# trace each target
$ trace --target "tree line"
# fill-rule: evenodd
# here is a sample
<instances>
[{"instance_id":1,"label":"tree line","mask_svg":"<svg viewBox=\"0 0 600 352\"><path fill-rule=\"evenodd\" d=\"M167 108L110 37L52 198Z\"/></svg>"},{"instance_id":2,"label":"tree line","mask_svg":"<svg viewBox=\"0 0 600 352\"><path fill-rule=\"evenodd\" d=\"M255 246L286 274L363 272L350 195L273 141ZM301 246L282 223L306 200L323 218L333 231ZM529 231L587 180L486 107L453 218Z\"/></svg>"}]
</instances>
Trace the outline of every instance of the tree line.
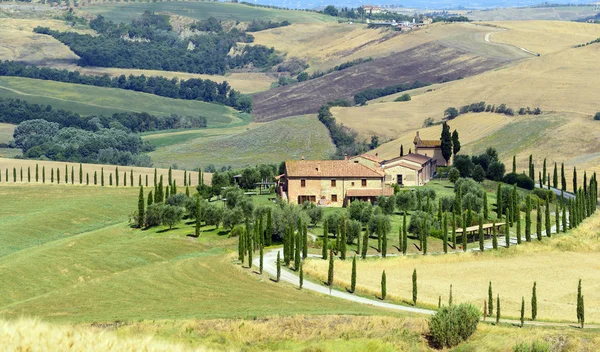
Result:
<instances>
[{"instance_id":1,"label":"tree line","mask_svg":"<svg viewBox=\"0 0 600 352\"><path fill-rule=\"evenodd\" d=\"M358 155L363 153L378 146L378 140L377 136L373 136L370 144L363 140L363 141L358 140L358 135L356 132L342 124L338 124L335 119L330 110L331 105L326 105L319 108L318 117L319 121L325 125L329 131L332 140L336 147L336 151L333 158L338 159L348 156Z\"/></svg>"},{"instance_id":2,"label":"tree line","mask_svg":"<svg viewBox=\"0 0 600 352\"><path fill-rule=\"evenodd\" d=\"M397 93L426 86L430 85L429 84L416 81L411 84L400 84L389 86L382 88L369 88L359 92L354 95L354 103L361 105L366 105L367 101L375 99L381 97Z\"/></svg>"},{"instance_id":3,"label":"tree line","mask_svg":"<svg viewBox=\"0 0 600 352\"><path fill-rule=\"evenodd\" d=\"M515 110L509 107L503 103L497 106L495 105L487 104L482 101L481 102L469 104L463 106L458 109L451 107L447 108L444 112L444 118L449 119L453 119L459 116L460 114L488 112L502 114L509 116L515 116ZM540 115L542 112L539 107L533 108L528 107L524 108L522 107L516 112L520 115Z\"/></svg>"},{"instance_id":4,"label":"tree line","mask_svg":"<svg viewBox=\"0 0 600 352\"><path fill-rule=\"evenodd\" d=\"M0 60L0 76L13 76L95 86L100 87L118 88L157 95L172 98L190 100L197 100L222 104L246 112L251 112L252 108L251 98L231 88L228 82L217 83L208 79L190 79L186 80L170 79L163 77L147 77L143 75L137 76L131 75L127 76L123 75L111 78L107 75L98 76L90 75L83 75L76 71L61 70L52 68L43 68L16 62Z\"/></svg>"}]
</instances>

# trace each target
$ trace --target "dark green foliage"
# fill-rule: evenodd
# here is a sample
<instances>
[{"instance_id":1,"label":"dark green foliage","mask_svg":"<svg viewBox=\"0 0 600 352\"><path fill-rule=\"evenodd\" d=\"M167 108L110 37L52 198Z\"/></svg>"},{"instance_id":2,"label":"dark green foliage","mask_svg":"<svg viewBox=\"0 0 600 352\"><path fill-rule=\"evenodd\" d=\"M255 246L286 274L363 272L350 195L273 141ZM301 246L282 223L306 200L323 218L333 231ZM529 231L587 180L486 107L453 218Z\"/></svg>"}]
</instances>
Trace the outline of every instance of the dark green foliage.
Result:
<instances>
[{"instance_id":1,"label":"dark green foliage","mask_svg":"<svg viewBox=\"0 0 600 352\"><path fill-rule=\"evenodd\" d=\"M447 216L445 213L443 217L442 227L442 231L443 247L444 253L447 253L448 251L448 232L447 225L448 227L447 220Z\"/></svg>"},{"instance_id":2,"label":"dark green foliage","mask_svg":"<svg viewBox=\"0 0 600 352\"><path fill-rule=\"evenodd\" d=\"M492 316L493 314L494 309L492 308L494 307L493 300L492 284L490 280L488 290L488 316Z\"/></svg>"},{"instance_id":3,"label":"dark green foliage","mask_svg":"<svg viewBox=\"0 0 600 352\"><path fill-rule=\"evenodd\" d=\"M579 279L577 293L577 317L578 323L581 323L581 317L582 309L581 305L582 293L582 281L583 280Z\"/></svg>"},{"instance_id":4,"label":"dark green foliage","mask_svg":"<svg viewBox=\"0 0 600 352\"><path fill-rule=\"evenodd\" d=\"M143 188L144 187L140 186L140 189L138 201L138 220L137 224L138 228L139 228L143 227L144 223L145 215L145 208L144 193Z\"/></svg>"},{"instance_id":5,"label":"dark green foliage","mask_svg":"<svg viewBox=\"0 0 600 352\"><path fill-rule=\"evenodd\" d=\"M385 300L387 294L386 283L386 278L385 269L382 274L381 283L381 299L384 300Z\"/></svg>"},{"instance_id":6,"label":"dark green foliage","mask_svg":"<svg viewBox=\"0 0 600 352\"><path fill-rule=\"evenodd\" d=\"M259 273L261 274L263 273L264 259L264 245L262 244L260 244L259 249ZM300 288L302 288L303 278L302 264L300 267Z\"/></svg>"},{"instance_id":7,"label":"dark green foliage","mask_svg":"<svg viewBox=\"0 0 600 352\"><path fill-rule=\"evenodd\" d=\"M411 96L409 94L405 93L394 100L396 102L400 102L409 101L411 100Z\"/></svg>"},{"instance_id":8,"label":"dark green foliage","mask_svg":"<svg viewBox=\"0 0 600 352\"><path fill-rule=\"evenodd\" d=\"M500 183L498 184L497 195L497 210L496 208L497 214L497 218L501 220L503 215L503 205L502 207L503 202L502 198L503 194L502 189L502 184Z\"/></svg>"},{"instance_id":9,"label":"dark green foliage","mask_svg":"<svg viewBox=\"0 0 600 352\"><path fill-rule=\"evenodd\" d=\"M329 235L328 226L328 222L326 218L323 222L323 231L322 242L323 242L322 249L322 259L326 260L327 258L329 248L329 243L328 239Z\"/></svg>"},{"instance_id":10,"label":"dark green foliage","mask_svg":"<svg viewBox=\"0 0 600 352\"><path fill-rule=\"evenodd\" d=\"M500 321L501 314L501 310L499 294L497 295L496 308L496 325L498 325Z\"/></svg>"},{"instance_id":11,"label":"dark green foliage","mask_svg":"<svg viewBox=\"0 0 600 352\"><path fill-rule=\"evenodd\" d=\"M351 283L350 292L353 293L355 292L356 284L356 254L353 258L352 266L351 279Z\"/></svg>"},{"instance_id":12,"label":"dark green foliage","mask_svg":"<svg viewBox=\"0 0 600 352\"><path fill-rule=\"evenodd\" d=\"M429 84L416 81L411 84L400 84L389 86L382 88L368 88L355 94L354 97L354 102L358 105L366 105L367 101L375 99L381 97L405 91L423 87L429 85Z\"/></svg>"},{"instance_id":13,"label":"dark green foliage","mask_svg":"<svg viewBox=\"0 0 600 352\"><path fill-rule=\"evenodd\" d=\"M537 202L536 215L536 225L537 237L538 241L542 241L543 220L542 217L543 217L542 213L543 214L540 201L539 198Z\"/></svg>"},{"instance_id":14,"label":"dark green foliage","mask_svg":"<svg viewBox=\"0 0 600 352\"><path fill-rule=\"evenodd\" d=\"M453 154L456 156L460 150L461 148L460 140L459 139L459 135L457 131L458 130L454 130L451 137L452 141Z\"/></svg>"},{"instance_id":15,"label":"dark green foliage","mask_svg":"<svg viewBox=\"0 0 600 352\"><path fill-rule=\"evenodd\" d=\"M481 252L485 251L484 250L484 238L483 221L483 217L479 217L479 247Z\"/></svg>"},{"instance_id":16,"label":"dark green foliage","mask_svg":"<svg viewBox=\"0 0 600 352\"><path fill-rule=\"evenodd\" d=\"M369 234L370 234L368 226L367 227L363 236L361 257L362 259L366 259L369 243Z\"/></svg>"},{"instance_id":17,"label":"dark green foliage","mask_svg":"<svg viewBox=\"0 0 600 352\"><path fill-rule=\"evenodd\" d=\"M537 317L537 284L535 281L533 287L532 292L531 311L531 317L533 321L535 321Z\"/></svg>"},{"instance_id":18,"label":"dark green foliage","mask_svg":"<svg viewBox=\"0 0 600 352\"><path fill-rule=\"evenodd\" d=\"M328 277L327 282L327 286L329 286L330 290L331 290L334 280L334 257L333 252L330 248L329 258Z\"/></svg>"},{"instance_id":19,"label":"dark green foliage","mask_svg":"<svg viewBox=\"0 0 600 352\"><path fill-rule=\"evenodd\" d=\"M280 281L281 271L281 266L280 251L278 251L277 254L277 271L276 282L278 282Z\"/></svg>"},{"instance_id":20,"label":"dark green foliage","mask_svg":"<svg viewBox=\"0 0 600 352\"><path fill-rule=\"evenodd\" d=\"M566 191L566 180L564 168L564 163L561 163L561 189L562 191Z\"/></svg>"},{"instance_id":21,"label":"dark green foliage","mask_svg":"<svg viewBox=\"0 0 600 352\"><path fill-rule=\"evenodd\" d=\"M524 323L525 308L525 304L524 297L522 297L521 311L520 320L520 327L523 327Z\"/></svg>"},{"instance_id":22,"label":"dark green foliage","mask_svg":"<svg viewBox=\"0 0 600 352\"><path fill-rule=\"evenodd\" d=\"M406 217L406 213L404 213L403 216L402 235L402 242L401 249L402 247L402 252L405 256L407 250L408 244L408 233ZM366 242L362 244L364 245L362 246L366 246Z\"/></svg>"},{"instance_id":23,"label":"dark green foliage","mask_svg":"<svg viewBox=\"0 0 600 352\"><path fill-rule=\"evenodd\" d=\"M443 348L451 348L468 339L476 330L481 314L475 306L468 304L443 306L429 319L429 329L431 338L436 347Z\"/></svg>"},{"instance_id":24,"label":"dark green foliage","mask_svg":"<svg viewBox=\"0 0 600 352\"><path fill-rule=\"evenodd\" d=\"M550 204L548 199L546 199L545 206L545 222L546 236L550 238L551 236L551 223L550 208Z\"/></svg>"},{"instance_id":25,"label":"dark green foliage","mask_svg":"<svg viewBox=\"0 0 600 352\"><path fill-rule=\"evenodd\" d=\"M416 268L415 268L412 275L412 297L413 305L416 306L417 302L418 294L417 277L417 273Z\"/></svg>"},{"instance_id":26,"label":"dark green foliage","mask_svg":"<svg viewBox=\"0 0 600 352\"><path fill-rule=\"evenodd\" d=\"M446 162L447 164L452 155L452 142L451 137L450 128L446 122L443 122L441 136L440 138L441 142L441 150L443 158L447 161Z\"/></svg>"},{"instance_id":27,"label":"dark green foliage","mask_svg":"<svg viewBox=\"0 0 600 352\"><path fill-rule=\"evenodd\" d=\"M497 235L496 224L494 221L492 231L492 245L494 250L497 250L498 248L498 240Z\"/></svg>"},{"instance_id":28,"label":"dark green foliage","mask_svg":"<svg viewBox=\"0 0 600 352\"><path fill-rule=\"evenodd\" d=\"M476 181L480 183L484 181L485 177L485 171L481 165L476 165L473 170L472 174L472 178Z\"/></svg>"},{"instance_id":29,"label":"dark green foliage","mask_svg":"<svg viewBox=\"0 0 600 352\"><path fill-rule=\"evenodd\" d=\"M332 140L336 147L336 152L335 157L342 158L346 155L357 155L365 152L369 150L369 147L366 141L358 141L355 132L342 125L337 123L335 117L331 114L329 105L324 105L319 109L318 116L319 121L325 125L329 131Z\"/></svg>"},{"instance_id":30,"label":"dark green foliage","mask_svg":"<svg viewBox=\"0 0 600 352\"><path fill-rule=\"evenodd\" d=\"M558 177L557 168L557 164L556 162L554 163L553 178L552 187L556 189L558 188Z\"/></svg>"},{"instance_id":31,"label":"dark green foliage","mask_svg":"<svg viewBox=\"0 0 600 352\"><path fill-rule=\"evenodd\" d=\"M308 234L307 225L308 224L304 223L302 234L302 258L304 259L308 257Z\"/></svg>"},{"instance_id":32,"label":"dark green foliage","mask_svg":"<svg viewBox=\"0 0 600 352\"><path fill-rule=\"evenodd\" d=\"M340 254L341 252L340 258L343 260L347 259L346 258L346 251L347 247L346 242L346 235L347 235L346 231L346 227L347 223L345 218L342 218L342 220L340 223Z\"/></svg>"},{"instance_id":33,"label":"dark green foliage","mask_svg":"<svg viewBox=\"0 0 600 352\"><path fill-rule=\"evenodd\" d=\"M35 178L35 181L38 182L39 180L39 166L36 162Z\"/></svg>"},{"instance_id":34,"label":"dark green foliage","mask_svg":"<svg viewBox=\"0 0 600 352\"><path fill-rule=\"evenodd\" d=\"M503 181L504 183L512 185L516 185L520 188L528 189L529 190L533 190L535 186L533 180L526 175L524 174L519 174L511 173L504 176Z\"/></svg>"},{"instance_id":35,"label":"dark green foliage","mask_svg":"<svg viewBox=\"0 0 600 352\"><path fill-rule=\"evenodd\" d=\"M200 197L196 197L195 207L194 211L195 219L195 236L199 238L200 233L201 223L202 218Z\"/></svg>"},{"instance_id":36,"label":"dark green foliage","mask_svg":"<svg viewBox=\"0 0 600 352\"><path fill-rule=\"evenodd\" d=\"M526 215L525 222L525 237L527 242L531 242L531 197L528 195L526 198L526 208L525 217Z\"/></svg>"},{"instance_id":37,"label":"dark green foliage","mask_svg":"<svg viewBox=\"0 0 600 352\"><path fill-rule=\"evenodd\" d=\"M303 267L302 263L300 263L299 270L299 289L302 289L303 287ZM262 246L260 247L261 253L261 265L262 263L262 256L263 248ZM262 273L262 268L261 271Z\"/></svg>"}]
</instances>

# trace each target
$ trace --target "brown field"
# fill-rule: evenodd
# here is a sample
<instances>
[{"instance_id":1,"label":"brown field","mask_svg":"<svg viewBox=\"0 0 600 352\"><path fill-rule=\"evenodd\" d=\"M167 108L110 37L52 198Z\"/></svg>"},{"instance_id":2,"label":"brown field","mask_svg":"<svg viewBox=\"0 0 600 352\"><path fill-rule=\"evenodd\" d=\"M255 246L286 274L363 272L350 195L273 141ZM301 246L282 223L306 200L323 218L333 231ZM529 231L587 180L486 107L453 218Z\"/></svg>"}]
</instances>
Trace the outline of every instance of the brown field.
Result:
<instances>
[{"instance_id":1,"label":"brown field","mask_svg":"<svg viewBox=\"0 0 600 352\"><path fill-rule=\"evenodd\" d=\"M502 30L494 27L466 24L435 24L410 33L401 33L383 29L369 29L363 24L314 23L316 24L298 24L254 33L255 43L274 47L279 51L285 53L289 57L298 57L307 61L310 66L307 71L311 72L328 69L347 61L368 57L376 58L385 57L393 53L398 53L425 43L440 40L460 40L469 44L469 48L482 47L493 47L492 45L482 46L484 34ZM497 50L496 55L520 56L522 54L504 46L496 46Z\"/></svg>"},{"instance_id":2,"label":"brown field","mask_svg":"<svg viewBox=\"0 0 600 352\"><path fill-rule=\"evenodd\" d=\"M492 24L508 30L494 33L490 36L489 40L493 42L507 44L525 48L543 55L571 48L576 45L587 43L600 37L600 26L595 24L587 23L556 21L512 21L508 22L492 22Z\"/></svg>"},{"instance_id":3,"label":"brown field","mask_svg":"<svg viewBox=\"0 0 600 352\"><path fill-rule=\"evenodd\" d=\"M600 256L596 255L600 247L598 228L600 224L600 215L595 215L583 223L579 228L559 237L523 245L484 253L462 253L451 255L398 257L385 259L375 258L357 263L357 289L363 293L374 296L379 294L382 270L386 270L387 284L387 294L394 300L408 301L412 300L411 287L412 271L416 268L418 276L418 300L422 305L437 306L439 295L447 303L449 288L453 284L453 302L458 303L468 302L483 307L483 301L487 299L488 283L492 281L494 296L500 294L502 316L516 318L520 316L521 297L526 297L526 317L530 315L531 293L533 282L537 280L538 319L576 322L576 300L578 279L582 279L583 294L586 300L586 323L600 323L600 284L597 279L600 272ZM324 281L327 276L327 261L315 259L308 261L304 266L304 272ZM335 277L340 285L349 285L351 270L351 260L343 262L338 260L335 264Z\"/></svg>"},{"instance_id":4,"label":"brown field","mask_svg":"<svg viewBox=\"0 0 600 352\"><path fill-rule=\"evenodd\" d=\"M2 182L6 182L5 170L8 170L10 183L13 179L13 168L16 168L17 174L17 182L20 183L20 170L23 169L23 183L27 183L27 168L31 167L31 183L35 183L35 165L39 164L39 183L42 183L42 167L46 167L46 184L50 184L50 168L60 169L61 173L61 183L64 183L64 173L65 165L67 165L69 172L69 182L71 182L71 168L74 167L75 175L75 185L79 184L79 163L33 160L0 158L0 169ZM123 172L127 172L127 183L129 187L129 175L131 170L133 170L134 176L134 186L138 186L138 176L142 175L142 184L145 184L145 177L148 176L149 181L149 185L153 185L154 168L123 166L118 166L121 185L123 181ZM83 184L85 184L85 176L88 172L90 176L90 184L93 184L93 174L97 171L98 179L98 184L100 184L100 173L104 168L105 178L105 186L108 186L108 175L115 172L115 165L83 164ZM172 170L172 176L178 186L183 186L184 170ZM190 171L192 185L198 185L198 171ZM163 176L165 183L168 173L168 169L157 169L157 173L158 177ZM212 174L204 173L204 179L205 183L210 184Z\"/></svg>"}]
</instances>

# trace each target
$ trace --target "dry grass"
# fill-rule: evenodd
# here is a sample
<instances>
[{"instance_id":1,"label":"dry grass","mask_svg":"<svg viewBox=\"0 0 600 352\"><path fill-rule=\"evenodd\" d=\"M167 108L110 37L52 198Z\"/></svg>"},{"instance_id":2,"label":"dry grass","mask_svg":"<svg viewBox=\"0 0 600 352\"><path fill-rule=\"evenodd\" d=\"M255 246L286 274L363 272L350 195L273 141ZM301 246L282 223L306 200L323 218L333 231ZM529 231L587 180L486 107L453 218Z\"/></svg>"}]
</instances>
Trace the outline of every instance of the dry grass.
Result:
<instances>
[{"instance_id":1,"label":"dry grass","mask_svg":"<svg viewBox=\"0 0 600 352\"><path fill-rule=\"evenodd\" d=\"M579 229L555 239L512 247L508 250L490 251L483 254L471 253L451 255L400 257L385 259L370 259L358 263L357 284L358 290L372 296L379 295L381 272L385 269L387 277L387 292L391 299L406 301L411 301L411 273L415 267L419 277L419 303L436 307L440 294L443 302L447 302L449 287L453 285L454 302L469 302L481 307L487 296L488 281L493 281L494 297L499 293L502 304L502 316L518 318L520 314L521 297L525 297L529 317L532 283L537 280L538 308L538 319L545 320L576 321L576 299L578 278L583 280L583 292L586 298L586 322L600 322L600 285L597 280L600 270L600 257L597 253L600 249L600 215L596 215L584 222ZM309 260L304 267L305 272L322 280L327 277L327 262L322 260ZM335 268L337 283L345 286L349 285L351 270L351 261L337 261Z\"/></svg>"},{"instance_id":2,"label":"dry grass","mask_svg":"<svg viewBox=\"0 0 600 352\"><path fill-rule=\"evenodd\" d=\"M7 143L11 140L13 139L13 134L15 126L10 124L0 123L0 143Z\"/></svg>"},{"instance_id":3,"label":"dry grass","mask_svg":"<svg viewBox=\"0 0 600 352\"><path fill-rule=\"evenodd\" d=\"M600 27L594 24L577 22L555 21L512 21L508 22L494 22L490 23L508 30L490 35L491 42L503 43L525 48L540 54L544 55L570 48L576 45L586 43L600 37Z\"/></svg>"},{"instance_id":4,"label":"dry grass","mask_svg":"<svg viewBox=\"0 0 600 352\"><path fill-rule=\"evenodd\" d=\"M1 179L3 183L6 182L5 175L5 170L9 169L9 179L11 183L13 179L12 171L15 167L17 171L17 182L20 183L20 169L23 169L24 183L27 183L27 168L31 167L31 183L35 183L35 165L39 164L39 183L42 183L42 167L46 167L46 184L50 185L50 168L59 168L61 172L61 184L64 183L64 169L66 164L69 171L69 184L71 181L71 168L74 167L75 173L75 185L79 184L79 163L73 163L53 161L46 161L0 158L0 172L2 172ZM119 170L120 182L123 183L123 172L127 172L127 184L130 185L129 176L131 169L134 173L134 185L137 186L139 175L142 175L142 184L145 184L145 177L148 176L149 181L149 185L153 185L154 172L154 168L123 166L118 166ZM108 186L108 175L115 172L115 165L87 164L83 164L83 183L85 186L85 175L89 172L90 184L93 184L93 174L97 171L98 179L98 184L100 184L100 178L101 170L104 169L105 177L105 186ZM178 186L183 187L183 170L172 170L172 176ZM163 168L157 170L158 177L163 176L165 183L168 173L168 169ZM189 173L192 179L192 185L198 184L198 175L197 170ZM212 174L204 173L204 179L205 183L210 184Z\"/></svg>"},{"instance_id":5,"label":"dry grass","mask_svg":"<svg viewBox=\"0 0 600 352\"><path fill-rule=\"evenodd\" d=\"M176 344L156 341L149 337L143 338L118 338L116 334L98 329L56 325L51 325L35 320L22 320L0 322L0 343L4 351L86 351L90 352L97 351L188 351L193 350ZM194 351L204 351L204 348L195 348Z\"/></svg>"}]
</instances>

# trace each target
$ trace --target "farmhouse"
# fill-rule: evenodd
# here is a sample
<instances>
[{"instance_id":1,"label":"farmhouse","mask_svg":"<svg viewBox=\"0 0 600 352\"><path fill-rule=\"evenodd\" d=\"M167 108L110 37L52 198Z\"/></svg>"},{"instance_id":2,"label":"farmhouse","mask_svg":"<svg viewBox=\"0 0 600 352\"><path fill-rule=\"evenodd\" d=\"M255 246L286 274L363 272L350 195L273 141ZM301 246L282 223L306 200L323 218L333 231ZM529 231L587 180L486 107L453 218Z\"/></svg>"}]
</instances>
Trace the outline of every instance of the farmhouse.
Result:
<instances>
[{"instance_id":1,"label":"farmhouse","mask_svg":"<svg viewBox=\"0 0 600 352\"><path fill-rule=\"evenodd\" d=\"M375 201L378 196L388 196L393 194L393 189L385 184L385 174L381 168L375 168L348 160L301 160L285 161L285 173L279 178L278 191L281 197L293 204L301 204L307 201L324 206L341 207L354 200Z\"/></svg>"},{"instance_id":2,"label":"farmhouse","mask_svg":"<svg viewBox=\"0 0 600 352\"><path fill-rule=\"evenodd\" d=\"M430 156L436 161L438 165L445 166L449 166L450 163L445 160L442 154L441 145L441 140L422 140L419 135L419 132L417 131L413 142L415 146L415 153L426 156Z\"/></svg>"},{"instance_id":3,"label":"farmhouse","mask_svg":"<svg viewBox=\"0 0 600 352\"><path fill-rule=\"evenodd\" d=\"M385 184L390 185L397 184L402 187L405 186L421 186L430 181L435 175L437 171L437 161L431 157L419 154L412 153L404 155L388 160L383 160L375 156L364 154L350 158L350 161L381 170L385 173Z\"/></svg>"}]
</instances>

